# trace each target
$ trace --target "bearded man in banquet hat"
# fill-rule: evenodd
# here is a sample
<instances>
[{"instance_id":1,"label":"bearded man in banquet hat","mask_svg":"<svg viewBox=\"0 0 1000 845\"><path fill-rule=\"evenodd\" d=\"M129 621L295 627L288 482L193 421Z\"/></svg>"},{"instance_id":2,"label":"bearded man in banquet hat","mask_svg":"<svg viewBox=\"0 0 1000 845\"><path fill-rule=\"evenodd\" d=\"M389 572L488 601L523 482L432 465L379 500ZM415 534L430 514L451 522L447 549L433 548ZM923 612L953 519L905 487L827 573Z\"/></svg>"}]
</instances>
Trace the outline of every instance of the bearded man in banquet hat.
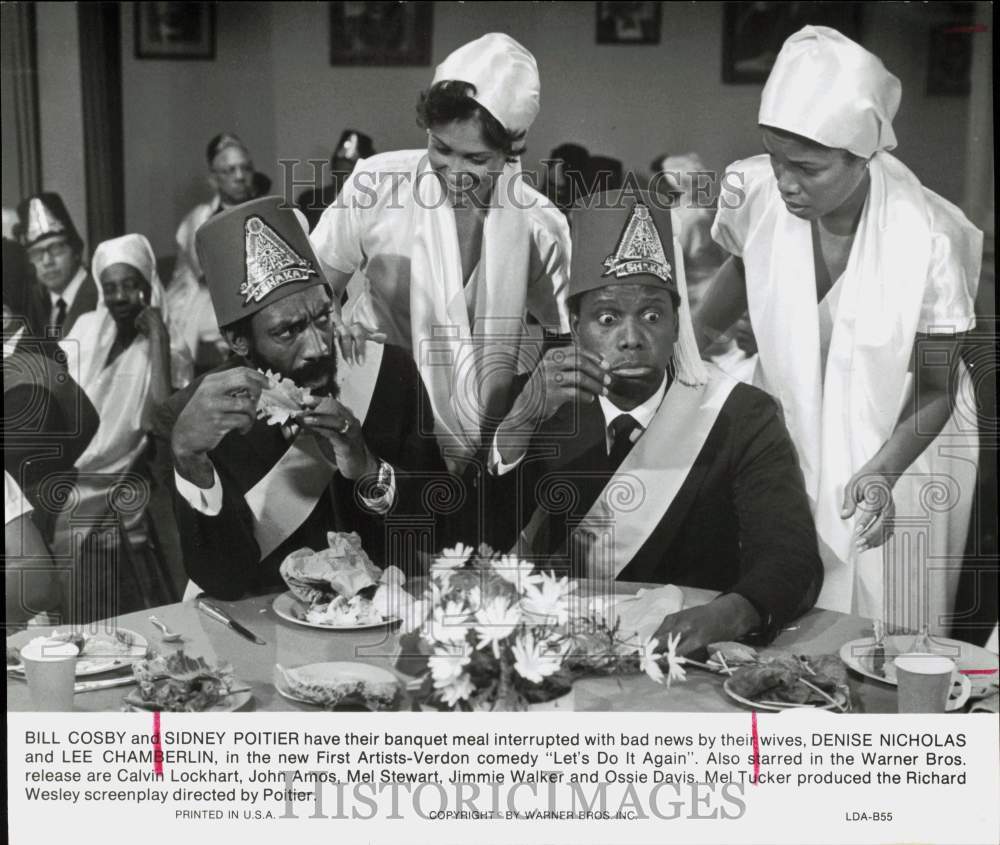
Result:
<instances>
[{"instance_id":1,"label":"bearded man in banquet hat","mask_svg":"<svg viewBox=\"0 0 1000 845\"><path fill-rule=\"evenodd\" d=\"M158 429L168 436L175 469L175 506L186 572L199 588L226 600L281 588L280 564L288 554L304 547L325 549L328 531L357 531L370 558L386 565L387 521L420 509L425 484L445 468L433 436L433 415L412 358L397 347L370 342L362 363L339 361L335 345L331 293L307 238L301 214L285 207L279 197L264 197L215 215L197 231L197 248L221 331L236 354L171 399ZM313 395L289 416L258 410L258 402L270 379L285 378ZM441 537L427 537L427 551L442 544ZM391 560L405 569L407 560Z\"/></svg>"},{"instance_id":2,"label":"bearded man in banquet hat","mask_svg":"<svg viewBox=\"0 0 1000 845\"><path fill-rule=\"evenodd\" d=\"M568 301L573 345L549 351L525 382L513 408L495 432L490 460L489 512L495 516L493 543L506 548L516 541L518 554L602 583L602 592L614 592L614 580L696 587L722 591L712 602L666 615L656 635L662 647L669 634L682 634L680 651L689 654L708 644L756 635L765 641L814 604L823 580L816 536L796 455L775 401L763 391L741 383L700 360L692 331L681 250L674 236L670 209L646 192L628 189L591 196L574 209L573 251Z\"/></svg>"}]
</instances>

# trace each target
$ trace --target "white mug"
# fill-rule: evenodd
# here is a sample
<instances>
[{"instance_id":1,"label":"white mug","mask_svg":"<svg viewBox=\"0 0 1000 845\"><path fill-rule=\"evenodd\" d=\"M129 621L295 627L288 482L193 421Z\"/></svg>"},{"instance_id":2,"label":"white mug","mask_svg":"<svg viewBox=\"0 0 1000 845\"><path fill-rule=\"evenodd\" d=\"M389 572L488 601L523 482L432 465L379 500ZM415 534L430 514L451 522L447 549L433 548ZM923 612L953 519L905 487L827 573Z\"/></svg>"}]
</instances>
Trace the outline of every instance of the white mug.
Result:
<instances>
[{"instance_id":1,"label":"white mug","mask_svg":"<svg viewBox=\"0 0 1000 845\"><path fill-rule=\"evenodd\" d=\"M954 661L944 656L924 653L901 654L893 661L897 671L898 713L942 713L957 710L966 703L971 693L971 683L968 677L958 672ZM960 686L958 696L951 696L954 686Z\"/></svg>"}]
</instances>

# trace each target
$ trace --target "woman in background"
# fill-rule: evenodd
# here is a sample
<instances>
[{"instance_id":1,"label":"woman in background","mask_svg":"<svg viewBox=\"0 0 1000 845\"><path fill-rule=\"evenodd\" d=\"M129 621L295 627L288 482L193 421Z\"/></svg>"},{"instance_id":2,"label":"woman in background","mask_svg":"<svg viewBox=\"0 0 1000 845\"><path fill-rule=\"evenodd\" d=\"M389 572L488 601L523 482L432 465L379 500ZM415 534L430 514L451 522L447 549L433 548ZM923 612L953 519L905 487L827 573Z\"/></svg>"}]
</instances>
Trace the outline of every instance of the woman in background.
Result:
<instances>
[{"instance_id":1,"label":"woman in background","mask_svg":"<svg viewBox=\"0 0 1000 845\"><path fill-rule=\"evenodd\" d=\"M779 399L796 446L814 511L826 575L818 605L889 621L904 628L946 629L953 608L975 484L978 440L971 386L959 356L960 338L975 325L973 306L980 273L982 235L955 206L923 187L911 171L888 152L897 145L892 123L900 102L901 84L876 57L831 28L806 27L786 40L763 91L759 119L766 154L732 164L725 185L742 185L742 196L723 195L712 235L730 253L695 316L707 338L726 331L747 307L759 350L764 386Z\"/></svg>"}]
</instances>

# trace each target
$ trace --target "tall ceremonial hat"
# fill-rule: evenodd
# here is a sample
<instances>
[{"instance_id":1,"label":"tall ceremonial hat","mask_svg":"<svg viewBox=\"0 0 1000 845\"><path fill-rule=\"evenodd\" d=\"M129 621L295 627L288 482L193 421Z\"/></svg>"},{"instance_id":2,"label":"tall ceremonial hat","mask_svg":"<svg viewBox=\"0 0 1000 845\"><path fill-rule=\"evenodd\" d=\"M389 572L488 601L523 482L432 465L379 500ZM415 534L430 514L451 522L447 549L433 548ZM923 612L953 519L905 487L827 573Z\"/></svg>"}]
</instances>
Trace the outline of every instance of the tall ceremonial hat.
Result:
<instances>
[{"instance_id":1,"label":"tall ceremonial hat","mask_svg":"<svg viewBox=\"0 0 1000 845\"><path fill-rule=\"evenodd\" d=\"M489 33L452 52L436 69L432 84L448 81L468 82L476 88L471 97L497 119L507 131L515 134L527 132L537 116L540 106L540 80L536 60L530 52L510 36L502 33Z\"/></svg>"},{"instance_id":2,"label":"tall ceremonial hat","mask_svg":"<svg viewBox=\"0 0 1000 845\"><path fill-rule=\"evenodd\" d=\"M270 196L250 201L213 216L196 231L196 249L210 293L219 327L227 326L284 298L318 284L327 284L298 213L285 205L282 197Z\"/></svg>"},{"instance_id":3,"label":"tall ceremonial hat","mask_svg":"<svg viewBox=\"0 0 1000 845\"><path fill-rule=\"evenodd\" d=\"M19 241L23 247L29 248L49 238L60 236L64 236L75 249L82 249L83 242L60 195L53 192L42 192L22 200L17 209L18 221L15 230Z\"/></svg>"},{"instance_id":4,"label":"tall ceremonial hat","mask_svg":"<svg viewBox=\"0 0 1000 845\"><path fill-rule=\"evenodd\" d=\"M579 201L573 208L571 275L568 296L574 297L587 292L614 286L640 284L659 288L676 294L678 302L678 333L674 348L674 363L678 380L687 385L702 385L707 379L707 372L699 355L691 320L681 249L674 235L670 208L664 208L661 199L639 189L625 189L593 194Z\"/></svg>"}]
</instances>

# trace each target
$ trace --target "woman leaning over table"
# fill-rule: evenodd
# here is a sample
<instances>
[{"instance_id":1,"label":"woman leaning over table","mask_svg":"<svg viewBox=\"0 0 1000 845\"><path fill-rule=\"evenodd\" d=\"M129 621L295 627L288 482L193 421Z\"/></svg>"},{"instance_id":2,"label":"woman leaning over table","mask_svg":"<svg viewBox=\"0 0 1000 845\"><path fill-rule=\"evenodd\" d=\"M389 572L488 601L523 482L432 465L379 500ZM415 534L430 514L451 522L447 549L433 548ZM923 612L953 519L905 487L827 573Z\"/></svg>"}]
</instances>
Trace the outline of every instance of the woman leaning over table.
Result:
<instances>
[{"instance_id":1,"label":"woman leaning over table","mask_svg":"<svg viewBox=\"0 0 1000 845\"><path fill-rule=\"evenodd\" d=\"M903 627L947 631L962 559L975 483L978 441L971 384L958 355L962 334L973 328L983 236L955 206L922 186L912 172L888 152L897 145L891 122L900 103L901 85L876 57L831 28L806 27L786 40L763 92L759 117L765 154L732 164L724 184L743 187L722 200L712 236L731 254L706 294L695 319L705 341L727 330L747 307L759 348L763 386L779 398L800 459L815 516L826 572L818 605L880 619Z\"/></svg>"},{"instance_id":2,"label":"woman leaning over table","mask_svg":"<svg viewBox=\"0 0 1000 845\"><path fill-rule=\"evenodd\" d=\"M426 385L434 411L434 427L448 465L455 469L480 446L484 429L504 416L513 398L509 394L513 376L532 367L539 346L528 342L527 316L559 332L569 331L564 305L570 249L569 230L562 213L523 180L519 162L526 135L539 110L540 84L535 58L507 34L490 33L456 50L437 68L431 87L421 94L417 108L418 124L427 131L427 148L381 154L359 162L336 202L325 211L310 238L333 290L350 295L337 333L346 356L362 355L366 338L384 340L411 350Z\"/></svg>"}]
</instances>

